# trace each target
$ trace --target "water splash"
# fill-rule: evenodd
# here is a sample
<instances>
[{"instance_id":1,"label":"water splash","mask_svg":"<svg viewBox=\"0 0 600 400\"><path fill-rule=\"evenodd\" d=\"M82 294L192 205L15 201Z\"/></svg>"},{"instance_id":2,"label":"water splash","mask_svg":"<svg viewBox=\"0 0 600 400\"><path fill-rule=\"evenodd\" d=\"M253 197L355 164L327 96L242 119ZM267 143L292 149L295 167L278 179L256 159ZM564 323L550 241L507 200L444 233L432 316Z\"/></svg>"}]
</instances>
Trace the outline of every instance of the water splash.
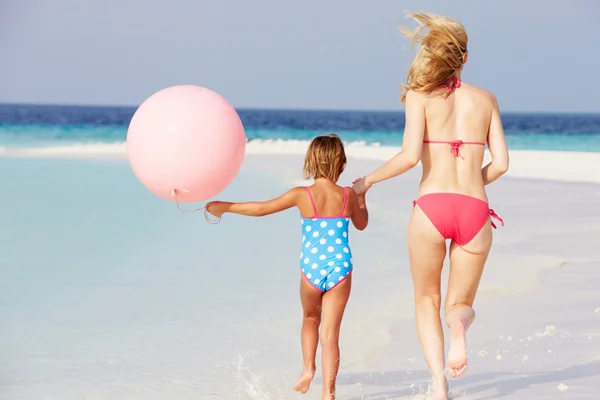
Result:
<instances>
[{"instance_id":1,"label":"water splash","mask_svg":"<svg viewBox=\"0 0 600 400\"><path fill-rule=\"evenodd\" d=\"M271 400L266 388L266 382L262 377L254 373L245 362L248 356L248 355L237 354L237 359L233 364L235 368L233 375L240 387L238 390L241 395L243 393L249 396L249 398L257 400Z\"/></svg>"}]
</instances>

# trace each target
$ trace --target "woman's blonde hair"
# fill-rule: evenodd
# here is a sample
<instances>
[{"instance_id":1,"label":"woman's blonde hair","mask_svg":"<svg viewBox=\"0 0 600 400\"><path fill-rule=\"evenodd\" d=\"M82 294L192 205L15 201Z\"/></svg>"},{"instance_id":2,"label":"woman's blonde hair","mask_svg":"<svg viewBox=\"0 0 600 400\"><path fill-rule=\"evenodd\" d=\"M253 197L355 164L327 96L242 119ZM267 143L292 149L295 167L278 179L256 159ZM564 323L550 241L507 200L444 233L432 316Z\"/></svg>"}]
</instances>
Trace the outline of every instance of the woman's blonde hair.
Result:
<instances>
[{"instance_id":1,"label":"woman's blonde hair","mask_svg":"<svg viewBox=\"0 0 600 400\"><path fill-rule=\"evenodd\" d=\"M461 69L466 60L468 37L464 27L459 21L425 12L414 13L407 12L408 17L416 21L420 25L415 29L401 28L401 33L409 38L413 47L416 43L420 44L420 48L408 72L406 83L402 85L401 102L405 102L407 92L412 90L428 94L442 86L447 85L456 72ZM447 98L452 91L446 91L442 97ZM429 31L423 34L423 30Z\"/></svg>"},{"instance_id":2,"label":"woman's blonde hair","mask_svg":"<svg viewBox=\"0 0 600 400\"><path fill-rule=\"evenodd\" d=\"M309 145L305 158L303 173L305 179L311 179L326 178L336 183L346 166L346 156L342 140L335 134L326 134L314 138Z\"/></svg>"}]
</instances>

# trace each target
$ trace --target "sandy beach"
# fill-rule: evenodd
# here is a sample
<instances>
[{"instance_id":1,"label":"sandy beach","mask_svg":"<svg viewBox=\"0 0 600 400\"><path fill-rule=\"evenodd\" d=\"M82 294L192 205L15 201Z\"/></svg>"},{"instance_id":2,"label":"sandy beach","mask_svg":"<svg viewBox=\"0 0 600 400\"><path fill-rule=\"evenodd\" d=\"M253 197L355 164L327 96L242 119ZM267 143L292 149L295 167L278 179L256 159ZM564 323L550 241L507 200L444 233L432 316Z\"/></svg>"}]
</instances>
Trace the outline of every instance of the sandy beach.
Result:
<instances>
[{"instance_id":1,"label":"sandy beach","mask_svg":"<svg viewBox=\"0 0 600 400\"><path fill-rule=\"evenodd\" d=\"M600 183L600 174L594 167L600 164L600 152L535 151L531 150L511 150L511 166L506 176L536 179ZM104 159L113 158L120 159L126 157L126 148L124 143L112 143L110 144L91 144L30 148L0 148L0 156L56 158L97 158ZM250 155L296 155L303 156L308 145L308 141L278 140L254 140L247 143L246 152ZM386 161L400 151L401 147L364 145L360 143L353 142L346 144L346 151L348 156L356 159ZM488 163L491 158L487 149L483 163Z\"/></svg>"},{"instance_id":2,"label":"sandy beach","mask_svg":"<svg viewBox=\"0 0 600 400\"><path fill-rule=\"evenodd\" d=\"M291 388L300 371L299 330L301 321L297 263L300 240L298 214L293 211L258 220L227 215L217 226L206 224L201 213L181 215L173 204L157 198L140 185L126 162L123 145L99 147L21 150L0 158L0 171L6 194L1 199L4 227L1 237L6 249L3 258L4 279L0 280L0 343L0 398L13 400L46 399L298 399ZM475 306L478 316L468 338L470 368L464 376L449 383L454 399L598 399L600 395L600 307L597 245L600 241L600 173L600 153L513 151L509 174L487 189L491 205L507 224L494 232L494 243ZM356 266L353 291L342 329L342 361L338 391L339 399L424 399L429 379L416 335L405 234L420 176L419 168L379 186L367 195L372 221L365 232L350 232ZM304 143L289 146L249 142L244 167L234 182L217 198L225 200L258 200L276 196L299 183ZM340 182L346 184L369 171L397 150L392 148L363 148L348 145L349 165ZM319 370L315 387L303 398L318 399Z\"/></svg>"}]
</instances>

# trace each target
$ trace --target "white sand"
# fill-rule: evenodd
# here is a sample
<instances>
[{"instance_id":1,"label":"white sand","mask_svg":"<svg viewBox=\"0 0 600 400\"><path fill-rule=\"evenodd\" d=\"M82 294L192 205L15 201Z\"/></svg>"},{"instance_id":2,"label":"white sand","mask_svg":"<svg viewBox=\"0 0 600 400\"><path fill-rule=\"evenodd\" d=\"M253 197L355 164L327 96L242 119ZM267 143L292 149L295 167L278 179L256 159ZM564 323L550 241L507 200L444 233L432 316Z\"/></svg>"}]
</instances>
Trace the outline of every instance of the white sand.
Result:
<instances>
[{"instance_id":1,"label":"white sand","mask_svg":"<svg viewBox=\"0 0 600 400\"><path fill-rule=\"evenodd\" d=\"M544 181L504 177L488 188L491 205L507 224L494 232L494 246L487 264L476 305L478 317L469 335L470 369L463 378L451 381L451 390L456 399L593 399L600 398L600 351L589 351L600 338L600 301L597 292L600 276L597 271L600 260L596 247L600 241L600 215L595 206L600 200L600 185L550 180L552 176L543 176ZM415 332L410 278L405 248L405 232L421 172L416 169L401 177L381 184L367 195L373 221L367 230L352 236L356 262L355 289L344 327L344 359L340 390L343 399L383 399L410 398L426 391L428 380L424 361ZM258 171L275 173L288 182L297 183L302 157L265 156L248 156L247 166ZM547 159L547 170L567 159L577 160L579 156L568 153L559 154L552 164L553 153L513 152L513 165L530 158ZM351 159L341 182L346 184L377 166L373 161ZM380 348L369 347L369 352L361 352L357 342L365 342L365 337L383 344ZM598 171L600 166L599 154L589 154L587 170ZM521 164L521 175L541 175L540 170ZM270 169L270 165L278 165L276 173ZM572 170L568 180L576 180ZM594 178L589 172L586 178Z\"/></svg>"},{"instance_id":2,"label":"white sand","mask_svg":"<svg viewBox=\"0 0 600 400\"><path fill-rule=\"evenodd\" d=\"M547 151L513 150L510 152L511 164L507 176L528 178L600 183L600 153L588 152L569 152ZM126 149L124 144L116 144L100 144L24 149L0 149L0 155L27 157L112 158L126 158ZM264 141L256 140L248 143L246 151L248 155L256 154L277 155L275 154L303 155L308 145L308 141ZM385 147L365 145L358 143L348 143L346 149L349 156L356 158L383 161L387 160L399 151L401 147ZM485 164L490 160L489 152L486 151Z\"/></svg>"},{"instance_id":3,"label":"white sand","mask_svg":"<svg viewBox=\"0 0 600 400\"><path fill-rule=\"evenodd\" d=\"M298 399L290 389L300 370L297 251L300 243L297 216L294 212L259 220L227 215L217 227L205 224L201 215L179 215L173 204L157 199L138 184L125 162L111 163L58 160L4 160L0 176L9 194L0 203L5 229L4 279L0 283L0 341L8 347L0 361L0 398L14 399L233 399ZM511 173L488 188L491 205L507 224L495 231L495 241L475 307L478 317L468 337L470 367L464 377L450 382L455 399L600 399L600 329L599 264L600 222L598 177L600 154L592 153L512 152ZM339 380L339 399L421 399L428 382L425 363L416 337L405 233L419 179L418 168L394 180L380 184L368 196L372 219L367 231L350 233L355 261L353 292L342 330L342 364ZM276 196L300 180L302 144L265 151L266 144L250 144L241 174L219 198L225 200L254 200ZM395 149L354 147L347 146L352 159L340 182L346 184L374 168ZM19 155L66 158L113 157L124 160L123 146L106 146L99 152L88 146L81 152L72 148L29 151ZM320 378L305 399L318 399ZM566 172L555 176L559 164Z\"/></svg>"}]
</instances>

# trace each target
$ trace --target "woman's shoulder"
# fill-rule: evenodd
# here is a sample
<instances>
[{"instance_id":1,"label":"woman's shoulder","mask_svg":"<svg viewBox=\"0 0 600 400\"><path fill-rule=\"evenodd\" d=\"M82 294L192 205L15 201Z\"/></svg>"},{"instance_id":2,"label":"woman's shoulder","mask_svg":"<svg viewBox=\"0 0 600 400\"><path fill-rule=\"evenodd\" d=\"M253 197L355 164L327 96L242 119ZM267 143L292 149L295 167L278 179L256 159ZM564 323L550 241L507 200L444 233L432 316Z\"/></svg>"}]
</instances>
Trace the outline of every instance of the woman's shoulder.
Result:
<instances>
[{"instance_id":1,"label":"woman's shoulder","mask_svg":"<svg viewBox=\"0 0 600 400\"><path fill-rule=\"evenodd\" d=\"M487 100L494 101L495 101L495 97L493 93L490 91L486 89L466 83L463 82L464 86L464 88L466 88L474 94L478 95Z\"/></svg>"},{"instance_id":2,"label":"woman's shoulder","mask_svg":"<svg viewBox=\"0 0 600 400\"><path fill-rule=\"evenodd\" d=\"M406 92L406 101L409 102L421 102L425 101L430 98L434 97L434 93L426 93L412 89Z\"/></svg>"}]
</instances>

